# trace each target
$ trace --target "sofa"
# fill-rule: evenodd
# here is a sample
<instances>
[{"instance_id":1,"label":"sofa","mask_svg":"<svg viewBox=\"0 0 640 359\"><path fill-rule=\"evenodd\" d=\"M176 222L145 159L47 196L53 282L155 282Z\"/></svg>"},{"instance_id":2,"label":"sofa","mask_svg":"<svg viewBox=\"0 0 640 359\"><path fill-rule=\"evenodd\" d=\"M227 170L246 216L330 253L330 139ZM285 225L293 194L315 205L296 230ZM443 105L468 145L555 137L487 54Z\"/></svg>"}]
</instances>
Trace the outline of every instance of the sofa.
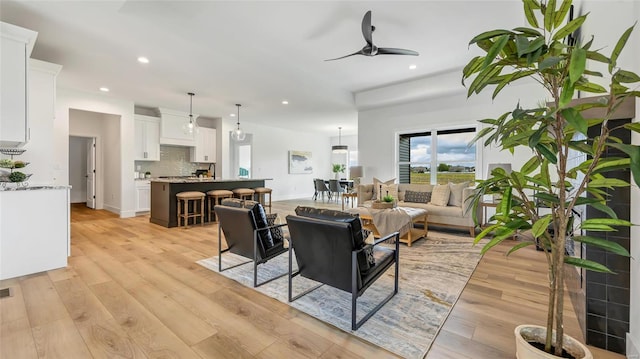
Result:
<instances>
[{"instance_id":1,"label":"sofa","mask_svg":"<svg viewBox=\"0 0 640 359\"><path fill-rule=\"evenodd\" d=\"M385 183L376 181L375 184L362 184L357 187L358 206L369 206L372 201L380 199L378 194L381 190L382 196L390 195L395 198L399 207L409 207L426 209L428 213L428 225L434 225L468 229L470 236L475 237L475 226L474 217L478 218L479 209L473 212L472 199L475 189L469 186L469 183L439 185L423 184L399 184ZM431 198L434 193L438 185L437 193L439 198L437 202ZM448 195L446 191L445 186L449 188ZM406 198L409 192L411 198Z\"/></svg>"}]
</instances>

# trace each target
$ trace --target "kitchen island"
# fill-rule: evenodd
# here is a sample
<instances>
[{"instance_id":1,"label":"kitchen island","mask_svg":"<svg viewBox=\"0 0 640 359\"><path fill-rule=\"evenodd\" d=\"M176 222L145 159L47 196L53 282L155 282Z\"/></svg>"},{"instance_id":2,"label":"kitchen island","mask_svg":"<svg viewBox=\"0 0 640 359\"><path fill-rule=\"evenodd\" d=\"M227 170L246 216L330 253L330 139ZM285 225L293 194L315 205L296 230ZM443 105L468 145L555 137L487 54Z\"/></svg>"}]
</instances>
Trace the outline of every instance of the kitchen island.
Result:
<instances>
[{"instance_id":1,"label":"kitchen island","mask_svg":"<svg viewBox=\"0 0 640 359\"><path fill-rule=\"evenodd\" d=\"M197 191L205 193L212 190L224 189L231 190L238 188L253 188L265 186L265 181L270 179L224 179L202 178L156 178L151 180L151 199L150 222L156 224L169 228L177 226L177 201L176 194L185 191ZM205 203L205 213L208 213L208 203ZM210 217L205 214L205 218Z\"/></svg>"}]
</instances>

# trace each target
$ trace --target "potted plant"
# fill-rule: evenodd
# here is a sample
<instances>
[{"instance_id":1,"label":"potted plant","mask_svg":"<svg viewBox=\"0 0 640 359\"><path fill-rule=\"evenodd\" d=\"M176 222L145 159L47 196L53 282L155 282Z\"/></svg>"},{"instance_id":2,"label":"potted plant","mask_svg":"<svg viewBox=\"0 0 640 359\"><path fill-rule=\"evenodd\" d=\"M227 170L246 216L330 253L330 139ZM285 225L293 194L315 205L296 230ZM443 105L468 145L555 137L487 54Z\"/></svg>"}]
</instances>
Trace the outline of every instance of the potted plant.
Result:
<instances>
[{"instance_id":1,"label":"potted plant","mask_svg":"<svg viewBox=\"0 0 640 359\"><path fill-rule=\"evenodd\" d=\"M588 15L565 21L572 4L572 0L556 1L523 0L524 13L530 27L520 27L510 30L494 30L481 33L469 41L487 53L471 60L463 70L463 81L472 78L467 95L477 94L494 84L493 99L512 82L525 79L534 80L548 93L548 98L536 108L523 108L518 104L515 109L496 118L481 120L484 125L473 142L483 139L485 145L494 144L513 153L517 148L529 149L533 155L519 170L508 173L501 169L494 170L489 179L479 181L477 193L473 200L476 206L484 194L501 194L502 198L493 217L494 223L476 235L476 243L489 234L494 235L483 248L483 253L519 231L529 231L534 239L520 241L507 254L538 242L544 251L548 266L548 309L546 327L525 329L525 340L519 339L520 327L516 336L518 358L528 358L525 352L537 350L525 342L541 342L541 357L557 357L571 344L581 343L563 334L564 264L601 272L611 272L603 264L565 255L565 247L574 207L581 205L590 206L602 212L602 218L587 218L577 226L586 231L614 231L617 226L631 226L629 222L618 218L608 206L606 190L631 185L623 180L606 177L608 170L630 168L634 182L640 185L640 146L623 143L613 136L609 119L623 101L640 96L640 91L628 89L640 81L640 76L618 67L616 62L632 31L633 25L623 33L609 56L591 47L593 42L567 41L583 24ZM628 257L628 251L618 244L596 236L573 236L576 241ZM587 65L600 62L608 69L609 86L604 87L589 80L603 75ZM602 95L591 100L572 101L576 91ZM602 157L607 148L613 148L627 155L622 157ZM585 119L582 114L587 109L600 111L597 119ZM586 159L575 166L569 159L570 154L581 154ZM631 131L640 132L640 123L634 122L620 126ZM583 348L571 353L575 358L590 357L590 353L580 354ZM599 135L590 137L587 130L593 126L599 129ZM539 205L548 208L543 212L538 211ZM536 333L543 335L540 340L533 338Z\"/></svg>"},{"instance_id":2,"label":"potted plant","mask_svg":"<svg viewBox=\"0 0 640 359\"><path fill-rule=\"evenodd\" d=\"M346 171L346 166L343 164L332 164L332 172L334 173L335 179L339 179L339 173L344 173L345 169Z\"/></svg>"}]
</instances>

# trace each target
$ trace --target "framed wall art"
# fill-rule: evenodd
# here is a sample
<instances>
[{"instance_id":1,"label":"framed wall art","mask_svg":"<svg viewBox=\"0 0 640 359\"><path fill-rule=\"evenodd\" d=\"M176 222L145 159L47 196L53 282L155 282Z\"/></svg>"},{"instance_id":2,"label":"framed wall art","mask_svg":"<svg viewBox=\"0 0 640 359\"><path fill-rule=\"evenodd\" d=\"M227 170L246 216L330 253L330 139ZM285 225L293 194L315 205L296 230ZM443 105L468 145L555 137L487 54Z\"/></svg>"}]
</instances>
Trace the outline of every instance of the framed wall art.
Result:
<instances>
[{"instance_id":1,"label":"framed wall art","mask_svg":"<svg viewBox=\"0 0 640 359\"><path fill-rule=\"evenodd\" d=\"M289 174L308 174L313 173L312 158L312 152L308 151L303 151L292 150L288 151L289 159Z\"/></svg>"}]
</instances>

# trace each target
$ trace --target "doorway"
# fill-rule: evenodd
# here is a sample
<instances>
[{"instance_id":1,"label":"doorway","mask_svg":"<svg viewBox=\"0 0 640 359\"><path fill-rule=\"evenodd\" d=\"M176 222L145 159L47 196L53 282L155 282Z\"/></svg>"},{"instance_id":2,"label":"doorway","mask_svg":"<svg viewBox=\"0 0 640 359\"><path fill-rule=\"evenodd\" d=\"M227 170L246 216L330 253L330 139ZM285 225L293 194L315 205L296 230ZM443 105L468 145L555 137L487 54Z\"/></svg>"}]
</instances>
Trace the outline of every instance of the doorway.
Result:
<instances>
[{"instance_id":1,"label":"doorway","mask_svg":"<svg viewBox=\"0 0 640 359\"><path fill-rule=\"evenodd\" d=\"M230 136L231 152L230 161L232 164L232 173L235 174L234 178L253 178L252 169L252 134L247 134L243 141L234 141Z\"/></svg>"},{"instance_id":2,"label":"doorway","mask_svg":"<svg viewBox=\"0 0 640 359\"><path fill-rule=\"evenodd\" d=\"M72 187L70 193L70 203L85 203L88 208L96 209L96 137L91 137L69 136L69 183Z\"/></svg>"}]
</instances>

